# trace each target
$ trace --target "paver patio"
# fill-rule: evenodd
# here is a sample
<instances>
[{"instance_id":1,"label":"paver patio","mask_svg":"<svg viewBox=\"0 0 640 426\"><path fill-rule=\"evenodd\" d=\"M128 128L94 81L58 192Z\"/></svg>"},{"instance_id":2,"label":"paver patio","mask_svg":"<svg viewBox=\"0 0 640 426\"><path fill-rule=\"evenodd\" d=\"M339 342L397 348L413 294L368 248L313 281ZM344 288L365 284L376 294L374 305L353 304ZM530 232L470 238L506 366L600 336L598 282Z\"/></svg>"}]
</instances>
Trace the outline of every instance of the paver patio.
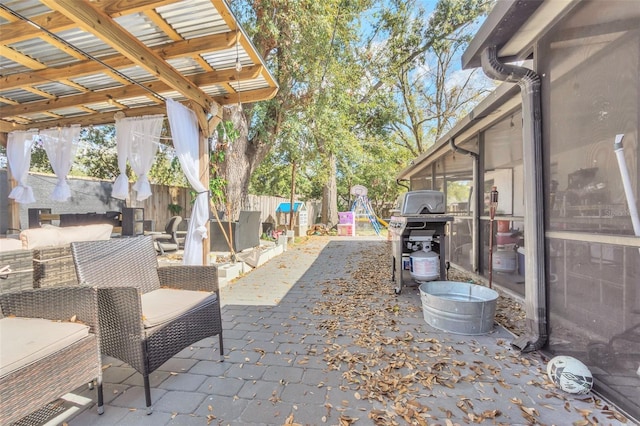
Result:
<instances>
[{"instance_id":1,"label":"paver patio","mask_svg":"<svg viewBox=\"0 0 640 426\"><path fill-rule=\"evenodd\" d=\"M424 323L418 289L409 286L397 297L390 282L390 243L376 238L315 237L304 243L292 246L285 253L222 288L225 350L225 362L219 362L217 338L208 338L179 353L151 376L153 415L146 416L141 376L115 359L105 359L105 414L98 416L92 403L85 403L80 412L66 422L71 426L100 425L205 425L209 424L278 425L289 423L317 425L426 424L589 424L622 424L620 414L607 410L607 404L593 395L570 395L555 389L546 378L544 361L539 353L522 355L510 348L511 334L497 325L489 335L465 336L437 331ZM78 396L95 399L95 392L80 388Z\"/></svg>"}]
</instances>

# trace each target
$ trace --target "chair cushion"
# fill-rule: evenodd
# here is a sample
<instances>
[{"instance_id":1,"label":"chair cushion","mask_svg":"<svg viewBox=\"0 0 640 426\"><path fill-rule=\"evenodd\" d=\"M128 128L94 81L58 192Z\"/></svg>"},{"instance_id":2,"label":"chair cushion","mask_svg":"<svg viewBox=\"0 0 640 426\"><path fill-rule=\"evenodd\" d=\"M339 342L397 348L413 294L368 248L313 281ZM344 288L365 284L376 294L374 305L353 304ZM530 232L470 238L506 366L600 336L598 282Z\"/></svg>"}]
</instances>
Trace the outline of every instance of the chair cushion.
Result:
<instances>
[{"instance_id":1,"label":"chair cushion","mask_svg":"<svg viewBox=\"0 0 640 426\"><path fill-rule=\"evenodd\" d=\"M51 226L53 227L47 227L28 229L21 231L20 236L20 241L21 239L23 249L35 249L44 247L64 245L64 241L60 228Z\"/></svg>"},{"instance_id":2,"label":"chair cushion","mask_svg":"<svg viewBox=\"0 0 640 426\"><path fill-rule=\"evenodd\" d=\"M144 328L150 328L174 320L183 314L201 305L211 303L215 301L217 297L215 293L165 288L161 288L141 295Z\"/></svg>"},{"instance_id":3,"label":"chair cushion","mask_svg":"<svg viewBox=\"0 0 640 426\"><path fill-rule=\"evenodd\" d=\"M12 238L0 238L0 252L7 251L21 250L23 248L22 243L20 239Z\"/></svg>"},{"instance_id":4,"label":"chair cushion","mask_svg":"<svg viewBox=\"0 0 640 426\"><path fill-rule=\"evenodd\" d=\"M109 240L114 226L107 224L91 224L89 225L62 227L58 227L51 225L44 225L40 228L27 229L20 232L20 238L23 249L36 249L45 247L67 245L72 242L81 241Z\"/></svg>"},{"instance_id":5,"label":"chair cushion","mask_svg":"<svg viewBox=\"0 0 640 426\"><path fill-rule=\"evenodd\" d=\"M69 244L78 241L86 241L109 240L113 230L113 226L110 224L87 224L89 225L73 226L61 228L60 227L64 244Z\"/></svg>"},{"instance_id":6,"label":"chair cushion","mask_svg":"<svg viewBox=\"0 0 640 426\"><path fill-rule=\"evenodd\" d=\"M0 377L4 377L10 373L50 355L86 337L89 333L89 326L79 323L61 322L44 319L12 317L0 318Z\"/></svg>"}]
</instances>

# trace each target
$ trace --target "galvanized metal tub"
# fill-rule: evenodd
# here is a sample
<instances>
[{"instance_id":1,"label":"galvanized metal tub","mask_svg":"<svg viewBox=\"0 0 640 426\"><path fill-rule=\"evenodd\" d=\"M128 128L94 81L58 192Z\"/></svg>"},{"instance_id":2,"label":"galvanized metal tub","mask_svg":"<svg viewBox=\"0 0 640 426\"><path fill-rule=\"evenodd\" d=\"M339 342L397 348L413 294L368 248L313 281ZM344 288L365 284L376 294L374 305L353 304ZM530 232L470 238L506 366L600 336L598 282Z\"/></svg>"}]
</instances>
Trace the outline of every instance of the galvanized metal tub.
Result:
<instances>
[{"instance_id":1,"label":"galvanized metal tub","mask_svg":"<svg viewBox=\"0 0 640 426\"><path fill-rule=\"evenodd\" d=\"M419 286L421 297L424 318L427 323L435 328L457 334L474 335L485 334L492 330L498 295L496 291L483 286L469 283L452 281L432 281L424 283Z\"/></svg>"}]
</instances>

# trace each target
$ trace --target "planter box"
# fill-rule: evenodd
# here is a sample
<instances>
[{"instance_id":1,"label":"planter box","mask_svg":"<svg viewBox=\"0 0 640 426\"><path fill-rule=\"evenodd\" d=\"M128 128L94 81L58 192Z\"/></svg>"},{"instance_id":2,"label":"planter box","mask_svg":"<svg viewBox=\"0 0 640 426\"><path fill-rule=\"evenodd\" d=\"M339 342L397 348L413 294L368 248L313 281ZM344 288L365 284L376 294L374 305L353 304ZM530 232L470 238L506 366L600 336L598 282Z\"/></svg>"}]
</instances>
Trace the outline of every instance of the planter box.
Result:
<instances>
[{"instance_id":1,"label":"planter box","mask_svg":"<svg viewBox=\"0 0 640 426\"><path fill-rule=\"evenodd\" d=\"M287 241L288 239L286 235L279 235L277 240L276 242L277 246L282 246L284 251L288 250L287 249Z\"/></svg>"},{"instance_id":2,"label":"planter box","mask_svg":"<svg viewBox=\"0 0 640 426\"><path fill-rule=\"evenodd\" d=\"M273 257L275 257L281 254L285 251L286 247L285 245L275 245L271 250L273 253Z\"/></svg>"},{"instance_id":3,"label":"planter box","mask_svg":"<svg viewBox=\"0 0 640 426\"><path fill-rule=\"evenodd\" d=\"M227 280L230 280L235 278L242 274L244 270L244 266L242 262L237 262L235 263L230 263L218 264L218 274L219 278L223 278Z\"/></svg>"},{"instance_id":4,"label":"planter box","mask_svg":"<svg viewBox=\"0 0 640 426\"><path fill-rule=\"evenodd\" d=\"M279 246L274 246L261 250L256 249L249 251L237 254L238 258L253 268L259 267L260 266L276 256L282 253L285 248L281 245L277 245Z\"/></svg>"}]
</instances>

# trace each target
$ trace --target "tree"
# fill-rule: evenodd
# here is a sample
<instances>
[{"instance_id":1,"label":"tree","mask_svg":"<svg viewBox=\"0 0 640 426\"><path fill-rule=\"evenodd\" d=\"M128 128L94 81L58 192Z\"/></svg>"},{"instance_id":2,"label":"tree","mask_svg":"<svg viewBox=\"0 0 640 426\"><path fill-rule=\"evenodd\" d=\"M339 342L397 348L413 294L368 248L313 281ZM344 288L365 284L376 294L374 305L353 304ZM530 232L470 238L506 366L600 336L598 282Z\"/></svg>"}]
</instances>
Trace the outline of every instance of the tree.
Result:
<instances>
[{"instance_id":1,"label":"tree","mask_svg":"<svg viewBox=\"0 0 640 426\"><path fill-rule=\"evenodd\" d=\"M373 71L377 80L363 100L367 100L373 93L385 88L386 98L378 97L378 101L387 108L388 126L393 143L409 151L414 158L425 151L439 138L488 91L486 87L474 85L475 72L456 72L456 62L471 37L471 30L479 17L486 12L491 2L484 0L440 0L431 15L415 0L394 0L387 3L379 18L376 35L383 40L371 38L368 49Z\"/></svg>"},{"instance_id":2,"label":"tree","mask_svg":"<svg viewBox=\"0 0 640 426\"><path fill-rule=\"evenodd\" d=\"M154 162L148 174L149 181L153 183L161 185L185 187L190 187L182 169L174 148L169 137L170 133L168 124L168 120L164 120L158 150L155 156Z\"/></svg>"},{"instance_id":3,"label":"tree","mask_svg":"<svg viewBox=\"0 0 640 426\"><path fill-rule=\"evenodd\" d=\"M117 153L115 131L115 125L107 125L103 126L98 126L82 129L80 137L81 141L72 169L71 174L76 175L84 175L109 180L115 180L119 173L117 158Z\"/></svg>"},{"instance_id":4,"label":"tree","mask_svg":"<svg viewBox=\"0 0 640 426\"><path fill-rule=\"evenodd\" d=\"M465 77L460 84L451 84L455 60L463 47L470 27L489 3L481 0L441 0L430 17L417 1L392 0L375 3L371 1L325 1L244 0L232 3L235 11L280 84L280 90L275 100L225 109L225 117L233 121L240 134L219 170L226 180L229 199L238 210L248 192L249 178L255 171L252 187L285 196L291 187L292 165L297 169L295 186L308 194L321 192L323 197L323 221L336 223L338 201L346 208L349 185L359 183L379 192L381 206L396 198L394 177L403 163L422 152L451 126L454 119L479 98L470 88L471 79ZM380 10L372 27L359 32L359 22L373 10ZM374 147L383 160L373 158Z\"/></svg>"},{"instance_id":5,"label":"tree","mask_svg":"<svg viewBox=\"0 0 640 426\"><path fill-rule=\"evenodd\" d=\"M367 6L368 1L345 2L334 0L325 1L305 0L294 2L282 0L246 0L235 2L232 6L251 36L258 50L269 65L280 85L280 89L274 100L244 106L225 108L225 119L230 119L240 132L240 136L227 156L220 170L228 183L228 197L237 210L243 203L248 191L250 177L274 146L287 153L280 156L296 163L300 170L305 170L305 150L313 146L324 159L322 173L325 183L325 193L328 198L335 193L335 161L336 149L333 144L340 141L339 135L323 126L329 122L325 108L335 108L336 105L326 93L328 88L338 90L330 76L330 70L336 67L333 58L341 52L347 52L350 45L356 41L356 31L353 22ZM328 201L322 205L335 205L335 201ZM334 172L325 175L326 169Z\"/></svg>"}]
</instances>

